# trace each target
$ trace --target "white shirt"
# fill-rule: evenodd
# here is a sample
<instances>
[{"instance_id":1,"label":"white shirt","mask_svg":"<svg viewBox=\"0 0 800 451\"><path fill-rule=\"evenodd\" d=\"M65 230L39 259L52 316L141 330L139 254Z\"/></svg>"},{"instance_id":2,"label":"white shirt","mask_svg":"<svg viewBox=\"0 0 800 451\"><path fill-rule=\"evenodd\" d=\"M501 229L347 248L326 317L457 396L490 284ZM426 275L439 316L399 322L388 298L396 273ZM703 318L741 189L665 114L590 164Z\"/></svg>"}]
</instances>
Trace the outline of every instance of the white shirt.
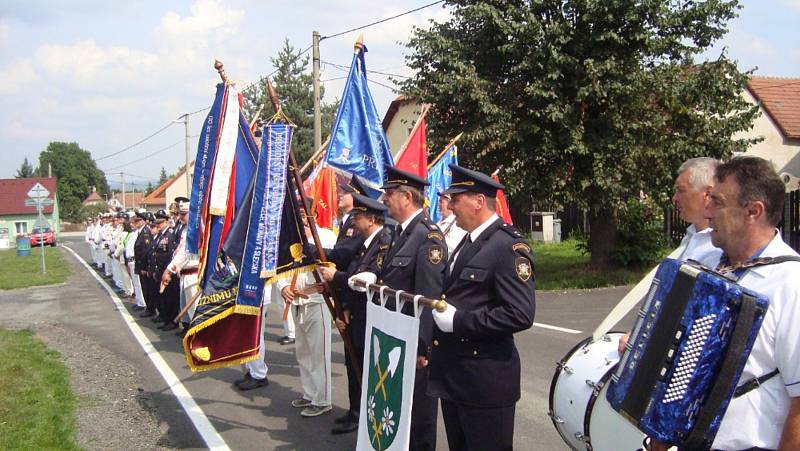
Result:
<instances>
[{"instance_id":1,"label":"white shirt","mask_svg":"<svg viewBox=\"0 0 800 451\"><path fill-rule=\"evenodd\" d=\"M487 229L491 224L500 217L494 212L491 217L471 232L469 233L471 242L475 242L483 231ZM462 249L458 249L460 250L454 254L452 259L450 263L450 271L452 271L454 265Z\"/></svg>"},{"instance_id":2,"label":"white shirt","mask_svg":"<svg viewBox=\"0 0 800 451\"><path fill-rule=\"evenodd\" d=\"M125 246L125 255L126 259L134 258L134 249L135 243L142 228L141 226L130 233L127 239Z\"/></svg>"},{"instance_id":3,"label":"white shirt","mask_svg":"<svg viewBox=\"0 0 800 451\"><path fill-rule=\"evenodd\" d=\"M416 211L400 225L402 231L405 231L410 224L418 215L422 213L422 209L419 209Z\"/></svg>"},{"instance_id":4,"label":"white shirt","mask_svg":"<svg viewBox=\"0 0 800 451\"><path fill-rule=\"evenodd\" d=\"M708 227L698 232L694 224L692 224L686 229L686 234L682 243L686 242L686 247L678 260L685 260L692 259L712 268L716 266L722 254L722 250L714 246L711 240L711 236L712 228Z\"/></svg>"},{"instance_id":5,"label":"white shirt","mask_svg":"<svg viewBox=\"0 0 800 451\"><path fill-rule=\"evenodd\" d=\"M757 388L738 398L732 399L723 419L718 433L713 444L712 449L739 450L754 447L777 449L792 397L800 397L800 276L800 262L787 262L779 264L751 268L739 280L740 285L769 297L770 305L740 379L737 385L768 373L778 368L780 373ZM784 243L779 233L775 236L762 253L760 257L772 257L786 255L798 255L794 250Z\"/></svg>"},{"instance_id":6,"label":"white shirt","mask_svg":"<svg viewBox=\"0 0 800 451\"><path fill-rule=\"evenodd\" d=\"M317 232L323 248L333 248L336 242L336 235L329 229L318 227ZM298 275L295 283L295 290L300 291L306 287L316 283L314 275L311 271ZM293 305L304 305L314 303L325 303L324 299L320 293L312 293L305 299L299 297L295 297L292 302ZM274 284L278 293L276 299L281 299L279 292L285 287L291 285L292 277L278 279ZM313 239L308 240L313 243Z\"/></svg>"},{"instance_id":7,"label":"white shirt","mask_svg":"<svg viewBox=\"0 0 800 451\"><path fill-rule=\"evenodd\" d=\"M445 218L442 219L436 224L443 233L448 249L448 254L451 254L467 233L464 229L461 228L455 223L456 219L454 213Z\"/></svg>"},{"instance_id":8,"label":"white shirt","mask_svg":"<svg viewBox=\"0 0 800 451\"><path fill-rule=\"evenodd\" d=\"M370 234L371 235L365 239L363 246L364 248L368 250L369 246L375 237L383 228L384 227L377 227L375 231Z\"/></svg>"}]
</instances>

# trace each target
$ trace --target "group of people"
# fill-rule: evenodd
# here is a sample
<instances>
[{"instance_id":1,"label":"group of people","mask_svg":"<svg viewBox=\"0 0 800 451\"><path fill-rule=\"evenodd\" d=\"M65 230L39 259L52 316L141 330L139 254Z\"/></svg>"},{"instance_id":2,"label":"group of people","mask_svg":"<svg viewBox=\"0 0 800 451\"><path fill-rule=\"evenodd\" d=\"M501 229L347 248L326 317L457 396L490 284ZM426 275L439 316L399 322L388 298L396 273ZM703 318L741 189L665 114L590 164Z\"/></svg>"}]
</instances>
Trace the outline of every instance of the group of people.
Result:
<instances>
[{"instance_id":1,"label":"group of people","mask_svg":"<svg viewBox=\"0 0 800 451\"><path fill-rule=\"evenodd\" d=\"M725 163L711 158L692 158L680 167L675 181L673 201L682 219L690 223L682 243L679 259L697 261L734 279L742 286L769 297L770 305L738 384L736 394L727 408L712 446L713 450L800 450L800 327L800 278L800 262L789 261L778 264L760 265L770 260L757 260L766 257L797 257L798 253L784 242L777 227L783 215L785 186L769 162L758 157L736 157ZM653 441L648 445L650 450L666 450L670 445ZM624 350L626 339L620 342L620 353Z\"/></svg>"},{"instance_id":2,"label":"group of people","mask_svg":"<svg viewBox=\"0 0 800 451\"><path fill-rule=\"evenodd\" d=\"M176 334L181 335L186 333L192 314L192 308L177 322L176 316L197 291L198 257L186 252L185 241L190 199L178 196L168 210L160 209L154 213L141 209L133 211L121 211L99 215L87 225L85 240L90 246L94 266L107 278L111 278L118 294L134 302L133 311L140 311L140 318L150 318L159 325L159 329L167 331L177 329L180 323L184 328Z\"/></svg>"}]
</instances>

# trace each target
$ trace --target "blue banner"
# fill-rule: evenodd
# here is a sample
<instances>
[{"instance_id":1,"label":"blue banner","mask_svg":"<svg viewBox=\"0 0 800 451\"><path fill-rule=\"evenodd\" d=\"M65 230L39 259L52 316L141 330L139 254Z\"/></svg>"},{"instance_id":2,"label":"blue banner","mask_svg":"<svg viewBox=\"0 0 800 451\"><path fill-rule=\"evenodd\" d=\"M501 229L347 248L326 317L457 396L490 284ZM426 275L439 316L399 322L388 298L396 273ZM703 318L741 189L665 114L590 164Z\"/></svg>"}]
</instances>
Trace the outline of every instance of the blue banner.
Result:
<instances>
[{"instance_id":1,"label":"blue banner","mask_svg":"<svg viewBox=\"0 0 800 451\"><path fill-rule=\"evenodd\" d=\"M189 253L197 254L202 231L205 226L205 212L209 185L216 154L220 120L220 112L225 92L224 84L220 83L217 87L214 101L201 130L195 161L190 199L190 209L187 228L187 249Z\"/></svg>"},{"instance_id":2,"label":"blue banner","mask_svg":"<svg viewBox=\"0 0 800 451\"><path fill-rule=\"evenodd\" d=\"M367 84L366 70L364 54L368 51L365 46L361 46L360 50L354 55L331 135L331 140L326 153L325 163L349 175L356 174L363 178L368 188L376 190L384 183L384 165L392 165L393 161L382 124Z\"/></svg>"},{"instance_id":3,"label":"blue banner","mask_svg":"<svg viewBox=\"0 0 800 451\"><path fill-rule=\"evenodd\" d=\"M430 184L427 191L427 198L429 206L429 216L433 222L438 222L441 218L441 214L438 203L439 197L439 192L449 188L452 179L452 175L448 164L458 164L457 151L456 145L452 145L428 171L428 181Z\"/></svg>"}]
</instances>

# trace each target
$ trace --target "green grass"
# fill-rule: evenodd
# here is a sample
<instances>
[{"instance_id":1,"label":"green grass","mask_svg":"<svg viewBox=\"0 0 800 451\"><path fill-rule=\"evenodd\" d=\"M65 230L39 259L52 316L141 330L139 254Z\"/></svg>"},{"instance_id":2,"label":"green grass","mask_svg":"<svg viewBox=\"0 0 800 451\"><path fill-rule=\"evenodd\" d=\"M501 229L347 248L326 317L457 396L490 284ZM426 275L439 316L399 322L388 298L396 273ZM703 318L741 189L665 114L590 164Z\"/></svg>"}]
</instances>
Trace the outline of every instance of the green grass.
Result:
<instances>
[{"instance_id":1,"label":"green grass","mask_svg":"<svg viewBox=\"0 0 800 451\"><path fill-rule=\"evenodd\" d=\"M70 389L68 369L63 364L58 353L49 349L28 330L18 331L0 330L0 449L61 450L77 450L81 448L75 443L75 423L74 414L77 404L76 398Z\"/></svg>"},{"instance_id":2,"label":"green grass","mask_svg":"<svg viewBox=\"0 0 800 451\"><path fill-rule=\"evenodd\" d=\"M582 254L578 247L578 240L567 240L561 243L545 244L534 243L533 247L536 281L536 288L540 290L550 290L584 288L591 288L626 285L638 282L651 268L617 268L600 271L591 267L589 254Z\"/></svg>"},{"instance_id":3,"label":"green grass","mask_svg":"<svg viewBox=\"0 0 800 451\"><path fill-rule=\"evenodd\" d=\"M70 274L70 270L61 253L57 248L45 247L45 258L46 274L41 273L41 247L31 249L31 256L21 257L16 256L16 249L0 250L0 289L10 289L53 284L65 282Z\"/></svg>"}]
</instances>

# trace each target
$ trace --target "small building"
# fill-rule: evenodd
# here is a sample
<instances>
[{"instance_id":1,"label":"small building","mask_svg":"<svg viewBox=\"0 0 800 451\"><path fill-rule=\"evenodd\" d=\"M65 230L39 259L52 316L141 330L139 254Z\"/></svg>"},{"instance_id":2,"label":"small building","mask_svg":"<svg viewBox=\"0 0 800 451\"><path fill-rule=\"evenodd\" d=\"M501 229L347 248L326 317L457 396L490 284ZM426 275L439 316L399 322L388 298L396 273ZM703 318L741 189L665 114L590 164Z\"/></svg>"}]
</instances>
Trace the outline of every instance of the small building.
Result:
<instances>
[{"instance_id":1,"label":"small building","mask_svg":"<svg viewBox=\"0 0 800 451\"><path fill-rule=\"evenodd\" d=\"M751 130L744 134L737 135L736 138L749 137L762 137L762 141L750 147L744 154L760 157L771 161L779 174L785 172L795 176L800 176L800 78L786 78L754 76L748 83L743 95L751 104L758 105L762 114L755 121Z\"/></svg>"},{"instance_id":2,"label":"small building","mask_svg":"<svg viewBox=\"0 0 800 451\"><path fill-rule=\"evenodd\" d=\"M47 199L51 200L53 204L44 206L43 211L44 218L56 235L60 230L60 224L57 194L57 178L32 177L17 179L0 179L0 237L5 236L12 242L16 236L25 236L31 233L37 222L38 216L36 207L32 205L26 205L26 200L29 199L28 193L38 184L42 186L49 192Z\"/></svg>"},{"instance_id":3,"label":"small building","mask_svg":"<svg viewBox=\"0 0 800 451\"><path fill-rule=\"evenodd\" d=\"M156 188L149 194L140 200L140 206L150 211L154 212L160 209L166 209L174 200L174 198L179 196L190 197L187 193L187 174L185 169L181 169L178 173ZM189 165L189 178L193 174L194 168L193 160Z\"/></svg>"},{"instance_id":4,"label":"small building","mask_svg":"<svg viewBox=\"0 0 800 451\"><path fill-rule=\"evenodd\" d=\"M416 99L411 99L401 95L396 98L390 105L382 121L382 126L385 132L392 155L396 156L400 149L406 141L419 118L422 108L422 104Z\"/></svg>"},{"instance_id":5,"label":"small building","mask_svg":"<svg viewBox=\"0 0 800 451\"><path fill-rule=\"evenodd\" d=\"M82 202L82 206L101 205L105 205L106 203L101 196L97 193L94 188L88 197Z\"/></svg>"}]
</instances>

